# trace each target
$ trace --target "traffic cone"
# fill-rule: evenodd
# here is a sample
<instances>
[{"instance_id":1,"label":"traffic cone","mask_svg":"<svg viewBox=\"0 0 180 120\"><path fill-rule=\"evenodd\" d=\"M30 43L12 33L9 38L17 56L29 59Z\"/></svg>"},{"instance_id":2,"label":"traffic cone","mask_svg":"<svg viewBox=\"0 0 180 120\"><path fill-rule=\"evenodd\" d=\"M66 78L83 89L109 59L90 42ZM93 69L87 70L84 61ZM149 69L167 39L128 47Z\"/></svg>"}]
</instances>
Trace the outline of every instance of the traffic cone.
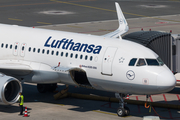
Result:
<instances>
[{"instance_id":1,"label":"traffic cone","mask_svg":"<svg viewBox=\"0 0 180 120\"><path fill-rule=\"evenodd\" d=\"M27 107L25 107L25 113L23 117L29 117L28 113L27 112Z\"/></svg>"},{"instance_id":2,"label":"traffic cone","mask_svg":"<svg viewBox=\"0 0 180 120\"><path fill-rule=\"evenodd\" d=\"M126 99L129 100L129 95L128 93Z\"/></svg>"}]
</instances>

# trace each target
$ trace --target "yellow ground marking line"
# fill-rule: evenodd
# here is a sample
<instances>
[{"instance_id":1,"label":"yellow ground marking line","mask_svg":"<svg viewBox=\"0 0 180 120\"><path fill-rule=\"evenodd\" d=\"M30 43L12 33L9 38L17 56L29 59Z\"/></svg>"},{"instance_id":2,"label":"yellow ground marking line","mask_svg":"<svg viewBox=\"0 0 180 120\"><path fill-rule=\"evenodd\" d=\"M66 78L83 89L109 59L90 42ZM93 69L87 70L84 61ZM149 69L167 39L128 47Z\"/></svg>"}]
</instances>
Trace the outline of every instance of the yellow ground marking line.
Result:
<instances>
[{"instance_id":1,"label":"yellow ground marking line","mask_svg":"<svg viewBox=\"0 0 180 120\"><path fill-rule=\"evenodd\" d=\"M179 0L168 0L171 1L179 2Z\"/></svg>"},{"instance_id":2,"label":"yellow ground marking line","mask_svg":"<svg viewBox=\"0 0 180 120\"><path fill-rule=\"evenodd\" d=\"M94 9L107 11L111 12L115 12L117 11L113 10L101 8L90 6L78 4L67 2L55 0L49 0L51 1L60 3L69 4L71 5L83 7L90 8ZM168 21L175 22L180 22L180 21L166 19L154 17L147 16L138 14L131 13L125 12L122 13L126 14L136 16L150 18L155 19Z\"/></svg>"},{"instance_id":3,"label":"yellow ground marking line","mask_svg":"<svg viewBox=\"0 0 180 120\"><path fill-rule=\"evenodd\" d=\"M101 113L111 115L117 116L117 114L113 113L106 112L97 110L93 110L93 112ZM126 116L122 118L130 117L132 116Z\"/></svg>"},{"instance_id":4,"label":"yellow ground marking line","mask_svg":"<svg viewBox=\"0 0 180 120\"><path fill-rule=\"evenodd\" d=\"M37 22L37 23L42 24L51 25L52 23L41 22Z\"/></svg>"},{"instance_id":5,"label":"yellow ground marking line","mask_svg":"<svg viewBox=\"0 0 180 120\"><path fill-rule=\"evenodd\" d=\"M55 0L49 0L51 1L61 3L73 5L83 7L89 8L102 10L106 11L117 12L114 10L112 10L101 8L90 6L77 4L68 2L61 1Z\"/></svg>"},{"instance_id":6,"label":"yellow ground marking line","mask_svg":"<svg viewBox=\"0 0 180 120\"><path fill-rule=\"evenodd\" d=\"M9 20L20 21L24 21L20 19L8 18Z\"/></svg>"},{"instance_id":7,"label":"yellow ground marking line","mask_svg":"<svg viewBox=\"0 0 180 120\"><path fill-rule=\"evenodd\" d=\"M56 104L58 105L65 106L64 104Z\"/></svg>"},{"instance_id":8,"label":"yellow ground marking line","mask_svg":"<svg viewBox=\"0 0 180 120\"><path fill-rule=\"evenodd\" d=\"M76 1L68 1L71 2L85 2L94 1L98 1L96 0L78 0Z\"/></svg>"}]
</instances>

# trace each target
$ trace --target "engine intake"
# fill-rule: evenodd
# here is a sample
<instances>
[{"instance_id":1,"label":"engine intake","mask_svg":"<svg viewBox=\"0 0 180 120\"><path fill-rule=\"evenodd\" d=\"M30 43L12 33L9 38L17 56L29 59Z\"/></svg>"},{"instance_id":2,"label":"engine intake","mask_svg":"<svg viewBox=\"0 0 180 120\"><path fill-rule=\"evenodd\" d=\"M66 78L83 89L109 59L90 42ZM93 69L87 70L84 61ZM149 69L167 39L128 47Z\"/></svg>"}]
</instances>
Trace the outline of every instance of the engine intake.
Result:
<instances>
[{"instance_id":1,"label":"engine intake","mask_svg":"<svg viewBox=\"0 0 180 120\"><path fill-rule=\"evenodd\" d=\"M9 105L17 102L19 98L19 92L22 92L22 88L21 84L16 78L9 76L3 75L5 74L0 73L0 104L2 104Z\"/></svg>"}]
</instances>

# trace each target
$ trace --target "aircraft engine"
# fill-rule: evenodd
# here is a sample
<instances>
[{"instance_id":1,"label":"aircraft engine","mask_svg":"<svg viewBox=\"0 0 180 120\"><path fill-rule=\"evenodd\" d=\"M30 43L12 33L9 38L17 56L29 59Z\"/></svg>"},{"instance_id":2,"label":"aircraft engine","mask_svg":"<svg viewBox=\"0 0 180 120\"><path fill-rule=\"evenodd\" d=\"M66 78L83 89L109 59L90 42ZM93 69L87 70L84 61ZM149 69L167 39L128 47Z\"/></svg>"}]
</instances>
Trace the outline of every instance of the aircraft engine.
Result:
<instances>
[{"instance_id":1,"label":"aircraft engine","mask_svg":"<svg viewBox=\"0 0 180 120\"><path fill-rule=\"evenodd\" d=\"M17 102L19 98L19 92L22 92L22 88L21 84L16 78L9 76L3 75L5 74L0 73L0 104L7 105L9 105Z\"/></svg>"}]
</instances>

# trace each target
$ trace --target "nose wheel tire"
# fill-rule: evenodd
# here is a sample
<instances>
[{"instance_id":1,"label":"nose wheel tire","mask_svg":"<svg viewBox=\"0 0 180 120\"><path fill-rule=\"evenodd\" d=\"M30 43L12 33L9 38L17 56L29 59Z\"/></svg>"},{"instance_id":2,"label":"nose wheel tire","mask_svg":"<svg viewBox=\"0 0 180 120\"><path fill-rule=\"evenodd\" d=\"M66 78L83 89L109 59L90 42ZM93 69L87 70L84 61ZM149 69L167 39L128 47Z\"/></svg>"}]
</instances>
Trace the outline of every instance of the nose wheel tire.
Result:
<instances>
[{"instance_id":1,"label":"nose wheel tire","mask_svg":"<svg viewBox=\"0 0 180 120\"><path fill-rule=\"evenodd\" d=\"M125 110L125 114L127 117L130 113L130 109L129 108L125 106L124 108Z\"/></svg>"},{"instance_id":2,"label":"nose wheel tire","mask_svg":"<svg viewBox=\"0 0 180 120\"><path fill-rule=\"evenodd\" d=\"M117 109L117 114L120 118L121 117L125 116L125 109L120 107Z\"/></svg>"},{"instance_id":3,"label":"nose wheel tire","mask_svg":"<svg viewBox=\"0 0 180 120\"><path fill-rule=\"evenodd\" d=\"M130 112L129 108L127 107L121 108L123 107L119 107L117 110L117 115L120 117L128 116Z\"/></svg>"}]
</instances>

